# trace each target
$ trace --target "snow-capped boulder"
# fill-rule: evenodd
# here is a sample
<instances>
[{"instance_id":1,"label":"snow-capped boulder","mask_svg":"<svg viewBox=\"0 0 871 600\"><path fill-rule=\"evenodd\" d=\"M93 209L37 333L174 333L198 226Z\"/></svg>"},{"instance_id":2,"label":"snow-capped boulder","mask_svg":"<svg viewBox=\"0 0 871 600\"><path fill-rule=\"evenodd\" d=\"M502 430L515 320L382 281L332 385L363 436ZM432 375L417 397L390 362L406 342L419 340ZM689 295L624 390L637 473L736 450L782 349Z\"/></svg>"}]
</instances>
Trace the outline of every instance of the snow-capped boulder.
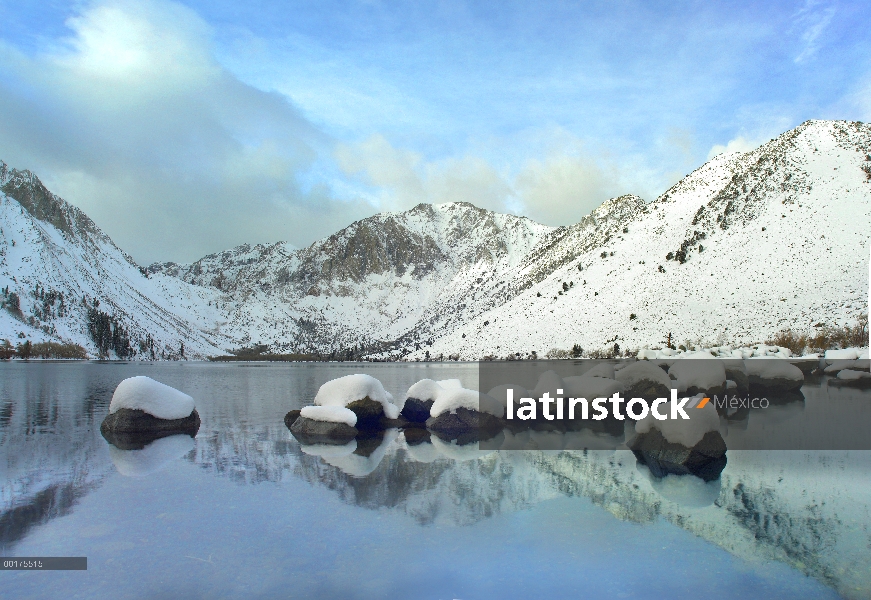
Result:
<instances>
[{"instance_id":1,"label":"snow-capped boulder","mask_svg":"<svg viewBox=\"0 0 871 600\"><path fill-rule=\"evenodd\" d=\"M294 436L304 445L318 445L325 444L342 445L356 437L358 431L355 426L357 422L357 415L348 408L337 406L308 406L301 409L299 416L294 420L290 428Z\"/></svg>"},{"instance_id":2,"label":"snow-capped boulder","mask_svg":"<svg viewBox=\"0 0 871 600\"><path fill-rule=\"evenodd\" d=\"M835 360L825 367L823 371L826 374L832 375L836 374L840 371L845 369L861 371L869 371L869 361L866 359L856 359L854 360Z\"/></svg>"},{"instance_id":3,"label":"snow-capped boulder","mask_svg":"<svg viewBox=\"0 0 871 600\"><path fill-rule=\"evenodd\" d=\"M633 452L638 460L645 464L655 477L663 477L669 474L681 475L692 474L706 481L711 481L718 478L726 464L726 445L719 431L719 417L712 402L699 409L691 409L689 420L678 419L656 420L653 415L649 415L635 424L636 436L626 444Z\"/></svg>"},{"instance_id":4,"label":"snow-capped boulder","mask_svg":"<svg viewBox=\"0 0 871 600\"><path fill-rule=\"evenodd\" d=\"M693 352L684 354L681 360L676 360L669 370L669 375L680 382L680 389L685 391L687 395L703 394L706 396L721 395L725 393L725 382L727 378L724 364L721 360L717 359L707 352Z\"/></svg>"},{"instance_id":5,"label":"snow-capped boulder","mask_svg":"<svg viewBox=\"0 0 871 600\"><path fill-rule=\"evenodd\" d=\"M105 438L108 434L154 434L185 433L195 435L200 425L200 418L195 408L193 398L176 389L144 376L138 376L123 380L116 388L109 406L109 413L100 426Z\"/></svg>"},{"instance_id":6,"label":"snow-capped boulder","mask_svg":"<svg viewBox=\"0 0 871 600\"><path fill-rule=\"evenodd\" d=\"M430 412L434 402L440 393L446 391L439 383L430 379L424 379L415 383L408 389L403 407L401 413L407 420L413 423L425 423L427 419L431 416ZM446 380L450 382L459 380Z\"/></svg>"},{"instance_id":7,"label":"snow-capped boulder","mask_svg":"<svg viewBox=\"0 0 871 600\"><path fill-rule=\"evenodd\" d=\"M851 387L866 388L871 387L871 372L849 369L843 369L837 373L837 378L829 380L828 384L838 387Z\"/></svg>"},{"instance_id":8,"label":"snow-capped boulder","mask_svg":"<svg viewBox=\"0 0 871 600\"><path fill-rule=\"evenodd\" d=\"M859 356L859 349L853 348L846 348L848 349L827 350L824 356L826 363L831 364L837 360L856 360Z\"/></svg>"},{"instance_id":9,"label":"snow-capped boulder","mask_svg":"<svg viewBox=\"0 0 871 600\"><path fill-rule=\"evenodd\" d=\"M649 400L664 397L669 397L672 382L668 375L656 365L646 361L640 361L629 365L616 373L616 380L626 385L625 398L643 398Z\"/></svg>"},{"instance_id":10,"label":"snow-capped boulder","mask_svg":"<svg viewBox=\"0 0 871 600\"><path fill-rule=\"evenodd\" d=\"M321 385L313 403L318 406L330 406L346 408L354 412L357 417L357 429L377 429L382 427L381 420L385 418L391 420L398 419L401 409L393 403L393 398L384 388L380 381L373 377L363 374L354 374L331 380Z\"/></svg>"},{"instance_id":11,"label":"snow-capped boulder","mask_svg":"<svg viewBox=\"0 0 871 600\"><path fill-rule=\"evenodd\" d=\"M751 387L760 388L767 392L784 392L797 390L804 384L804 374L799 368L787 361L771 358L752 358L745 361L745 365Z\"/></svg>"},{"instance_id":12,"label":"snow-capped boulder","mask_svg":"<svg viewBox=\"0 0 871 600\"><path fill-rule=\"evenodd\" d=\"M504 414L505 407L492 397L473 390L453 389L442 392L432 405L430 416L425 425L438 436L448 440L457 440L461 444L492 436L501 431L503 424L501 418Z\"/></svg>"}]
</instances>

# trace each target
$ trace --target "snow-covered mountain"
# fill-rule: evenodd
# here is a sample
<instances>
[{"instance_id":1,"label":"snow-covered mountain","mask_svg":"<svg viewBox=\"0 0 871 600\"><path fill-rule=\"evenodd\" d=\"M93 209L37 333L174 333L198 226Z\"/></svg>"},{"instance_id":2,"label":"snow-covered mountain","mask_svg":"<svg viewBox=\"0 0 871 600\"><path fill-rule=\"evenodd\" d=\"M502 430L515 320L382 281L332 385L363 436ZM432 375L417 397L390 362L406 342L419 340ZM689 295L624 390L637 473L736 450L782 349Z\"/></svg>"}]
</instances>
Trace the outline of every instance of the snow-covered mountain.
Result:
<instances>
[{"instance_id":1,"label":"snow-covered mountain","mask_svg":"<svg viewBox=\"0 0 871 600\"><path fill-rule=\"evenodd\" d=\"M95 355L152 357L179 357L198 358L218 353L235 342L220 332L224 312L217 307L221 293L211 288L190 285L177 278L157 274L149 276L81 211L47 190L34 174L9 168L0 161L0 295L0 338L15 343L23 340L72 342L82 345Z\"/></svg>"},{"instance_id":2,"label":"snow-covered mountain","mask_svg":"<svg viewBox=\"0 0 871 600\"><path fill-rule=\"evenodd\" d=\"M72 294L80 306L82 296L97 300L138 340L155 338L167 354L184 341L189 354L216 354L229 347L266 343L274 352L315 351L417 358L442 355L470 359L580 346L587 350L657 344L671 331L674 339L729 343L759 342L786 328L807 330L817 323L841 325L868 311L869 254L868 237L871 221L871 126L857 122L809 121L751 152L718 155L649 204L632 194L608 200L574 226L553 228L520 217L493 213L466 203L422 204L408 211L374 215L300 250L285 243L241 246L186 264L155 264L142 271L81 213L45 190L30 173L3 170L0 282L22 297L22 315L0 314L0 339L19 332L73 340L94 349L87 327L87 309L66 317L47 315L32 293L35 285ZM42 197L44 209L22 197ZM32 316L38 329L23 329Z\"/></svg>"}]
</instances>

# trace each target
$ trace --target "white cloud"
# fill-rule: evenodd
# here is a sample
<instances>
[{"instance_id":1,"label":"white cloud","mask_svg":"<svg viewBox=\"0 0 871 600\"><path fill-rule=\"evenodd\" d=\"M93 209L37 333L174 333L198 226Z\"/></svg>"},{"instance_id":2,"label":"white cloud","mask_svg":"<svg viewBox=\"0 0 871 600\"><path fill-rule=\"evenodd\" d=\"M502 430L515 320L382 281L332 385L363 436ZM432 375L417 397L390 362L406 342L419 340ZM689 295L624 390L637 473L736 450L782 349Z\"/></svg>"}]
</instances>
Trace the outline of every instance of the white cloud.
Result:
<instances>
[{"instance_id":1,"label":"white cloud","mask_svg":"<svg viewBox=\"0 0 871 600\"><path fill-rule=\"evenodd\" d=\"M378 190L377 207L382 210L406 209L421 202L432 203L466 201L481 207L502 212L518 212L545 224L562 225L575 223L605 200L623 192L616 169L603 166L576 148L552 152L547 159L528 159L515 168L498 169L482 157L473 155L426 162L418 153L395 148L383 136L375 135L360 144L338 144L335 156L344 173Z\"/></svg>"},{"instance_id":2,"label":"white cloud","mask_svg":"<svg viewBox=\"0 0 871 600\"><path fill-rule=\"evenodd\" d=\"M741 153L748 152L760 146L766 140L748 140L745 136L741 135L730 140L724 145L718 144L713 146L708 153L707 159L709 160L720 154L740 152Z\"/></svg>"},{"instance_id":3,"label":"white cloud","mask_svg":"<svg viewBox=\"0 0 871 600\"><path fill-rule=\"evenodd\" d=\"M337 225L372 213L365 201L337 201L321 185L303 193L298 180L320 155L328 155L334 142L309 122L283 96L249 87L224 70L213 58L209 27L193 12L177 3L110 1L89 5L68 22L72 36L32 57L7 46L0 47L0 158L16 168L29 168L43 178L52 190L82 208L122 247L139 260L188 260L244 242L287 240L299 246L334 231Z\"/></svg>"},{"instance_id":4,"label":"white cloud","mask_svg":"<svg viewBox=\"0 0 871 600\"><path fill-rule=\"evenodd\" d=\"M824 9L817 9L821 3L817 0L806 0L805 4L796 14L795 21L797 26L802 29L801 39L802 45L801 50L794 60L796 64L802 63L814 56L822 44L822 35L831 22L836 11L835 7L831 6Z\"/></svg>"}]
</instances>

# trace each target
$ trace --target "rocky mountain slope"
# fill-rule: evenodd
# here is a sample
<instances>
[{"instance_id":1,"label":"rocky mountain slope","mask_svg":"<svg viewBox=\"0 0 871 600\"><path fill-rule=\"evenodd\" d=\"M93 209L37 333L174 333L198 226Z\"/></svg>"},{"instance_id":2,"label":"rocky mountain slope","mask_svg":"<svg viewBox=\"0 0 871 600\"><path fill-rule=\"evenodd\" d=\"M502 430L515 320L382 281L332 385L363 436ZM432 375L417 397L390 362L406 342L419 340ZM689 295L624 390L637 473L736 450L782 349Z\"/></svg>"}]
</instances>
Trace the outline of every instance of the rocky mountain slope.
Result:
<instances>
[{"instance_id":1,"label":"rocky mountain slope","mask_svg":"<svg viewBox=\"0 0 871 600\"><path fill-rule=\"evenodd\" d=\"M73 342L83 345L95 356L165 358L182 356L196 358L220 352L220 348L233 342L219 331L223 314L216 305L221 293L210 288L190 285L176 278L161 275L149 276L82 212L49 191L34 174L9 168L0 161L0 305L0 337L13 343L51 341Z\"/></svg>"},{"instance_id":2,"label":"rocky mountain slope","mask_svg":"<svg viewBox=\"0 0 871 600\"><path fill-rule=\"evenodd\" d=\"M94 300L129 333L132 348L150 357L151 339L169 357L184 341L189 355L218 354L227 349L264 343L274 352L321 352L343 358L373 356L413 359L440 356L471 359L487 356L544 355L550 348L633 348L660 343L669 332L675 340L700 340L719 344L759 342L784 329L811 330L815 324L842 325L867 312L871 213L871 125L853 122L809 121L751 152L718 155L650 203L631 195L610 199L574 226L552 228L521 217L493 213L466 203L420 205L405 212L375 214L301 250L284 243L240 246L185 265L166 263L140 269L81 213L47 191L32 174L3 168L0 250L0 283L21 298L21 313L0 312L0 337L39 336L72 340L97 350L87 323ZM54 290L65 293L64 316L46 310L44 296Z\"/></svg>"}]
</instances>

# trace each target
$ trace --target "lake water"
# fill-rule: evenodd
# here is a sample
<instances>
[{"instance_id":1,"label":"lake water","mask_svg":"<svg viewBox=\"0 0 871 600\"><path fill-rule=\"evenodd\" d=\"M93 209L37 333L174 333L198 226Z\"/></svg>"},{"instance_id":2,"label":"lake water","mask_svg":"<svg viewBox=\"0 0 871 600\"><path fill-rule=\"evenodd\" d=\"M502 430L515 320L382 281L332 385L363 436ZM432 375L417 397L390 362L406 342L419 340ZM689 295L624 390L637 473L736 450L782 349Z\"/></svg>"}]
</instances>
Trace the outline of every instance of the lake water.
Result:
<instances>
[{"instance_id":1,"label":"lake water","mask_svg":"<svg viewBox=\"0 0 871 600\"><path fill-rule=\"evenodd\" d=\"M407 444L401 431L389 431L379 447L342 455L306 454L283 424L284 413L310 403L318 387L329 379L356 372L372 374L397 396L420 378L456 378L475 388L478 374L476 364L225 364L25 363L0 363L0 552L4 556L87 556L88 571L0 572L0 595L4 598L465 598L871 598L871 451L731 451L720 481L707 484L687 478L653 479L628 450L582 451L476 451L441 443ZM98 431L115 387L124 377L144 374L193 395L203 422L196 439L168 438L141 451L121 451L107 444ZM825 395L825 379L808 392ZM871 401L868 392L848 392Z\"/></svg>"}]
</instances>

